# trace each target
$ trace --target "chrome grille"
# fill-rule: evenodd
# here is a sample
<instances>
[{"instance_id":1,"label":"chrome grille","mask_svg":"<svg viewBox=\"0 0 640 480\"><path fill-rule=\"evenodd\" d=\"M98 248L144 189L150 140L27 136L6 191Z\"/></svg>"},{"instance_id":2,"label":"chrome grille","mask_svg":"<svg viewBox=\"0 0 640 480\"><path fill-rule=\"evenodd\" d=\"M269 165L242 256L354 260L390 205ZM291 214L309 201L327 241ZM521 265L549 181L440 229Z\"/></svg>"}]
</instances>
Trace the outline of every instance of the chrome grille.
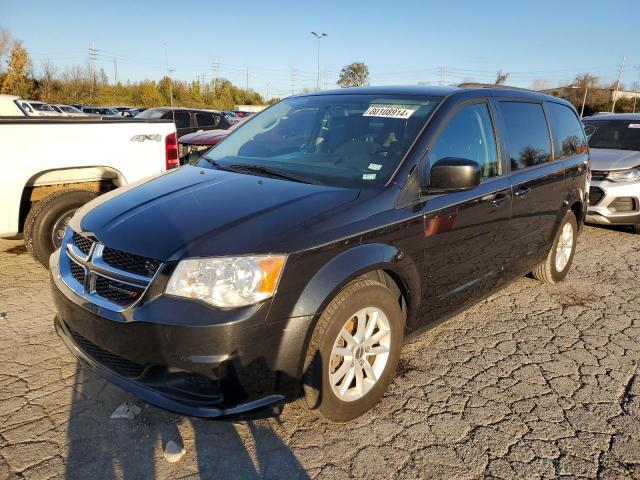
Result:
<instances>
[{"instance_id":1,"label":"chrome grille","mask_svg":"<svg viewBox=\"0 0 640 480\"><path fill-rule=\"evenodd\" d=\"M126 307L135 302L141 295L144 291L144 289L135 286L120 282L99 275L96 277L95 288L95 292L99 295L119 305Z\"/></svg>"},{"instance_id":2,"label":"chrome grille","mask_svg":"<svg viewBox=\"0 0 640 480\"><path fill-rule=\"evenodd\" d=\"M131 307L141 298L156 274L163 265L160 261L113 249L68 230L63 243L60 262L60 274L66 285L79 295L97 305L118 312Z\"/></svg>"},{"instance_id":3,"label":"chrome grille","mask_svg":"<svg viewBox=\"0 0 640 480\"><path fill-rule=\"evenodd\" d=\"M94 242L93 241L74 232L73 235L73 242L78 248L85 256L89 255L92 246Z\"/></svg>"},{"instance_id":4,"label":"chrome grille","mask_svg":"<svg viewBox=\"0 0 640 480\"><path fill-rule=\"evenodd\" d=\"M116 268L117 268L140 275L151 277L155 274L161 262L153 259L113 249L105 246L102 255L103 260L108 264Z\"/></svg>"}]
</instances>

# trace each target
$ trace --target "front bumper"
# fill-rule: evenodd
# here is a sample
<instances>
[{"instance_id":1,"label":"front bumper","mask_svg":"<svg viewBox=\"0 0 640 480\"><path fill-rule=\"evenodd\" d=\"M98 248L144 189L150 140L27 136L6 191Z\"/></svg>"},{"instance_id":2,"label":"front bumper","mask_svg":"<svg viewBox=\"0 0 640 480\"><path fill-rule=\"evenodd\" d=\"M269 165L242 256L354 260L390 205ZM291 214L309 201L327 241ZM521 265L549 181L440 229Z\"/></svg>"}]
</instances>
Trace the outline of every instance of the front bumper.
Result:
<instances>
[{"instance_id":1,"label":"front bumper","mask_svg":"<svg viewBox=\"0 0 640 480\"><path fill-rule=\"evenodd\" d=\"M118 317L106 318L104 309L88 303L67 286L59 275L59 250L51 256L50 271L54 301L58 312L55 322L56 331L73 354L103 377L148 402L165 409L190 416L213 417L237 414L280 403L294 397L299 392L300 380L284 372L295 368L282 368L283 337L291 322L302 325L300 318L279 323L265 323L269 305L265 304L248 309L241 315L235 312L232 321L222 321L219 316L224 313L196 302L159 296L135 307L132 318Z\"/></svg>"},{"instance_id":2,"label":"front bumper","mask_svg":"<svg viewBox=\"0 0 640 480\"><path fill-rule=\"evenodd\" d=\"M600 181L592 180L590 188L590 202L585 221L591 223L613 225L629 225L640 224L640 183L630 183L612 182L605 179ZM630 205L632 209L624 211L619 211L616 207L616 202L620 199L631 199Z\"/></svg>"}]
</instances>

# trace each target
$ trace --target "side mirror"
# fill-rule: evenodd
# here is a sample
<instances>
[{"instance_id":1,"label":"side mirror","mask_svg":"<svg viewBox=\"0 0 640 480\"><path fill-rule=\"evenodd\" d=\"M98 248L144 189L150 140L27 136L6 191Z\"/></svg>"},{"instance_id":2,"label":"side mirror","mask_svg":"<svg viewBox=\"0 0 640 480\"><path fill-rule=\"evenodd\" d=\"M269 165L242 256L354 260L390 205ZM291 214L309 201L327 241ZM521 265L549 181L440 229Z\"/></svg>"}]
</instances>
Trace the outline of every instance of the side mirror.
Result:
<instances>
[{"instance_id":1,"label":"side mirror","mask_svg":"<svg viewBox=\"0 0 640 480\"><path fill-rule=\"evenodd\" d=\"M443 193L469 190L479 185L481 180L481 166L475 161L463 158L447 157L436 162L431 168L430 175L424 175L429 179L427 184L423 185L423 190L430 194Z\"/></svg>"}]
</instances>

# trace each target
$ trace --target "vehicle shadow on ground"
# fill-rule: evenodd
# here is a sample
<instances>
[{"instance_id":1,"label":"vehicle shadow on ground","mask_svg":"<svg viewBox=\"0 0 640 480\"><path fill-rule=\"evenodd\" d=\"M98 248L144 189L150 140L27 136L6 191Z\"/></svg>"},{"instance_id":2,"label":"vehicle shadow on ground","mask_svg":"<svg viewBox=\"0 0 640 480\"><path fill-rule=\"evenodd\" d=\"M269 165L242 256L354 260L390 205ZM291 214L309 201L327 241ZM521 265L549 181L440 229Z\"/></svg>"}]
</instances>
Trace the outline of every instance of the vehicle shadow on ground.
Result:
<instances>
[{"instance_id":1,"label":"vehicle shadow on ground","mask_svg":"<svg viewBox=\"0 0 640 480\"><path fill-rule=\"evenodd\" d=\"M111 479L184 478L219 478L224 479L243 478L309 478L295 456L273 428L278 419L260 419L211 420L183 417L147 405L126 392L102 379L79 363L76 368L68 427L68 453L65 464L65 478L76 480L91 478ZM125 401L141 407L141 411L133 419L109 417ZM170 441L185 449L184 455L173 464L162 457L166 446Z\"/></svg>"}]
</instances>

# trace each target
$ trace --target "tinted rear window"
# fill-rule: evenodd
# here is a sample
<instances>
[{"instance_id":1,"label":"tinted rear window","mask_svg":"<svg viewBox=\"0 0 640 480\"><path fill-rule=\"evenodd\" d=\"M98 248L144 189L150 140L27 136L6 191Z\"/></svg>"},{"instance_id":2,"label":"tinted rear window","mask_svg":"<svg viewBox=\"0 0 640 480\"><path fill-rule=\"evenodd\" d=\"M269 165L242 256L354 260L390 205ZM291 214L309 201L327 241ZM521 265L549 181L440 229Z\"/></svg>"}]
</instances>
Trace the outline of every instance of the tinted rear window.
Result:
<instances>
[{"instance_id":1,"label":"tinted rear window","mask_svg":"<svg viewBox=\"0 0 640 480\"><path fill-rule=\"evenodd\" d=\"M215 126L217 122L216 123L216 119L213 114L205 113L197 113L196 115L196 119L198 127L208 127Z\"/></svg>"},{"instance_id":2,"label":"tinted rear window","mask_svg":"<svg viewBox=\"0 0 640 480\"><path fill-rule=\"evenodd\" d=\"M586 138L583 131L582 125L573 111L568 107L560 104L549 102L546 105L554 141L555 158L564 158L584 152L586 145Z\"/></svg>"},{"instance_id":3,"label":"tinted rear window","mask_svg":"<svg viewBox=\"0 0 640 480\"><path fill-rule=\"evenodd\" d=\"M551 155L550 140L546 120L542 106L536 103L520 102L500 102L500 107L505 124L507 147L509 154L511 169L514 171L549 162Z\"/></svg>"}]
</instances>

